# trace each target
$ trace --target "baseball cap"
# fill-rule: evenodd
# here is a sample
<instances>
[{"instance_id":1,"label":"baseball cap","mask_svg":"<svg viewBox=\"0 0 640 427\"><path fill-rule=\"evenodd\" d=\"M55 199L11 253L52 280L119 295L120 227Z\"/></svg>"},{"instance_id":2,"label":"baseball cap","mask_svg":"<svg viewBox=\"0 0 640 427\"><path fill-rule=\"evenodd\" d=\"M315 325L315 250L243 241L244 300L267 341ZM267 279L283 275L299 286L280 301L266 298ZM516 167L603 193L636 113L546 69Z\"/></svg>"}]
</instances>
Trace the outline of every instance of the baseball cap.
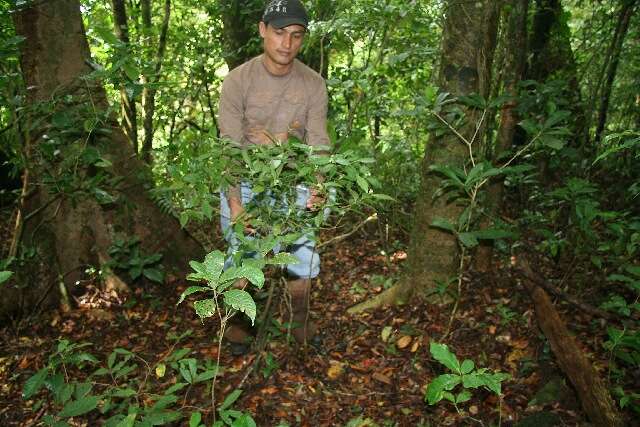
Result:
<instances>
[{"instance_id":1,"label":"baseball cap","mask_svg":"<svg viewBox=\"0 0 640 427\"><path fill-rule=\"evenodd\" d=\"M262 19L263 22L279 29L291 25L297 24L307 28L308 26L308 15L302 3L298 0L270 0L265 9Z\"/></svg>"}]
</instances>

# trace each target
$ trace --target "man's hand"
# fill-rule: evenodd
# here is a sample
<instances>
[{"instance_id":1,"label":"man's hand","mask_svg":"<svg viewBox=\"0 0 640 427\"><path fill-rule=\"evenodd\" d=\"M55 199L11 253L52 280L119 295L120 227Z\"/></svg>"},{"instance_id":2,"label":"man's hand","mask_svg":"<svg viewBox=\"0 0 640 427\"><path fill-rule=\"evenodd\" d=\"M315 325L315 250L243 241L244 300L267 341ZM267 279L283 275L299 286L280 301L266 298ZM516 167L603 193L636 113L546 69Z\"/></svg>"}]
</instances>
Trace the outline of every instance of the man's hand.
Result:
<instances>
[{"instance_id":1,"label":"man's hand","mask_svg":"<svg viewBox=\"0 0 640 427\"><path fill-rule=\"evenodd\" d=\"M326 198L322 192L316 188L310 188L310 196L306 203L306 208L311 210L315 210L321 207L325 202Z\"/></svg>"},{"instance_id":2,"label":"man's hand","mask_svg":"<svg viewBox=\"0 0 640 427\"><path fill-rule=\"evenodd\" d=\"M237 188L233 188L229 193L228 199L231 217L231 222L234 224L241 222L244 224L244 232L248 235L252 235L256 233L256 231L250 224L249 218L241 202L240 193Z\"/></svg>"}]
</instances>

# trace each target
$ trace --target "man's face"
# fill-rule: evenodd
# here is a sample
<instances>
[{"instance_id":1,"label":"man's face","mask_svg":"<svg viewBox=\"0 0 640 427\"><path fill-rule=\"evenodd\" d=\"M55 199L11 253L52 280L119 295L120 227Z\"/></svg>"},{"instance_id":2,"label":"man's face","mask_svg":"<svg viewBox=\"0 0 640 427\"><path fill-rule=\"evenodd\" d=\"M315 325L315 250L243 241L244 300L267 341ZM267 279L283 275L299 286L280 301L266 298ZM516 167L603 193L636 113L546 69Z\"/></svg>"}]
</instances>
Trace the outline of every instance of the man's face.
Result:
<instances>
[{"instance_id":1,"label":"man's face","mask_svg":"<svg viewBox=\"0 0 640 427\"><path fill-rule=\"evenodd\" d=\"M291 64L297 55L301 47L305 33L305 27L295 24L279 29L260 21L259 28L260 34L264 41L264 50L267 57L276 64L285 66Z\"/></svg>"}]
</instances>

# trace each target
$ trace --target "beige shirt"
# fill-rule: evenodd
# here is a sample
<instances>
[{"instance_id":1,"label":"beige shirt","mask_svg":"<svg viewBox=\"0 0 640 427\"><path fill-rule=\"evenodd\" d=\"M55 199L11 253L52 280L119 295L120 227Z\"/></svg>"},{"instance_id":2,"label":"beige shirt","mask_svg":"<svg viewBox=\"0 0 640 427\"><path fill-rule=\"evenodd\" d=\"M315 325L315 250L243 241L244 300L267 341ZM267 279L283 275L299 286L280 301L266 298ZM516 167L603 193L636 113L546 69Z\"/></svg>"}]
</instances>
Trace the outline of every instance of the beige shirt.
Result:
<instances>
[{"instance_id":1,"label":"beige shirt","mask_svg":"<svg viewBox=\"0 0 640 427\"><path fill-rule=\"evenodd\" d=\"M219 126L221 136L230 138L244 146L251 144L269 144L275 139L282 141L287 139L289 135L295 136L310 145L330 145L326 128L327 102L327 92L324 80L320 75L296 59L290 72L283 76L277 76L270 73L263 64L263 54L233 69L223 81L219 105Z\"/></svg>"}]
</instances>

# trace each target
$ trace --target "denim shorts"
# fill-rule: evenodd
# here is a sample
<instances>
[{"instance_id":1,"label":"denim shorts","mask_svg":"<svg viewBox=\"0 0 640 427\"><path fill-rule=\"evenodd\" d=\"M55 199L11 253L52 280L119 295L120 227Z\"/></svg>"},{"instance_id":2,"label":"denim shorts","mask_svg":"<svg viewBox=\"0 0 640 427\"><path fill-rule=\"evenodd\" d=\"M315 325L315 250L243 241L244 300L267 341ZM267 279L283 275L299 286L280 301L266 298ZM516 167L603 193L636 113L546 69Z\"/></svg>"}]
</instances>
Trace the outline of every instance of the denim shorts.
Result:
<instances>
[{"instance_id":1,"label":"denim shorts","mask_svg":"<svg viewBox=\"0 0 640 427\"><path fill-rule=\"evenodd\" d=\"M286 266L288 274L303 279L311 279L317 277L320 271L320 258L315 249L316 244L315 237L312 233L306 233L287 248L282 248L278 247L274 248L274 253L285 250L298 258L301 263L295 264L290 264ZM239 243L231 227L231 217L228 199L225 193L221 191L221 225L223 234L225 239L230 245L228 253L231 255L237 251ZM306 204L310 196L310 190L305 185L297 185L295 188L295 204L297 208L302 210L306 209ZM245 183L240 184L241 200L242 205L245 206L256 198L249 183ZM270 203L280 203L283 209L287 208L285 201L278 201L275 196L269 196ZM325 209L325 219L328 214L328 209ZM229 258L226 266L228 267L231 258Z\"/></svg>"}]
</instances>

